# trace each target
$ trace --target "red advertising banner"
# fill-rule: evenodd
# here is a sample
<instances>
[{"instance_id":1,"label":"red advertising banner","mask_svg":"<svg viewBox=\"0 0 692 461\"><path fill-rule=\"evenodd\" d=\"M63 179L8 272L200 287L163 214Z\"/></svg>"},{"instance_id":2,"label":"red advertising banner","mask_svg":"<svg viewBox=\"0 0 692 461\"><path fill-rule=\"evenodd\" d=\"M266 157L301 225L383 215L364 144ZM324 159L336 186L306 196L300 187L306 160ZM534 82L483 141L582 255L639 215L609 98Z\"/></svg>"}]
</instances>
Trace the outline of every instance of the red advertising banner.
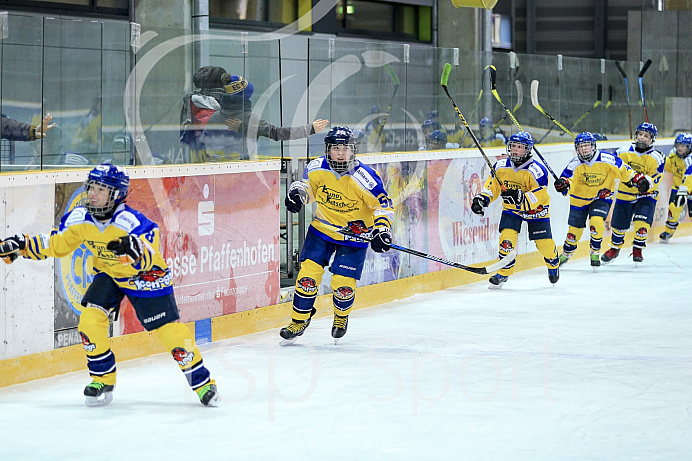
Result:
<instances>
[{"instance_id":1,"label":"red advertising banner","mask_svg":"<svg viewBox=\"0 0 692 461\"><path fill-rule=\"evenodd\" d=\"M275 171L253 172L153 179L136 179L132 181L128 204L159 224L161 231L161 250L173 274L175 295L180 311L182 321L187 322L238 312L278 303L280 285L279 274L279 172ZM142 330L131 307L128 303L121 311L121 335Z\"/></svg>"}]
</instances>

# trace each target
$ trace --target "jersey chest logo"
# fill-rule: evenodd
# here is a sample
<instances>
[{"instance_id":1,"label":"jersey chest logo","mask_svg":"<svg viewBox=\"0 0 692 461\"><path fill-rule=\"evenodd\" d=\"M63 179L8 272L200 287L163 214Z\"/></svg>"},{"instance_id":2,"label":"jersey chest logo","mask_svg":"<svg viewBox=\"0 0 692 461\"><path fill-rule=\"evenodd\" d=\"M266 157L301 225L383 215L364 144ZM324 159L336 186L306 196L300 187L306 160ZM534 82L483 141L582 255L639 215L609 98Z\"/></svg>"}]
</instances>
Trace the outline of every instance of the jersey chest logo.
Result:
<instances>
[{"instance_id":1,"label":"jersey chest logo","mask_svg":"<svg viewBox=\"0 0 692 461\"><path fill-rule=\"evenodd\" d=\"M322 204L332 209L336 209L339 211L351 211L357 209L358 201L350 198L341 192L327 187L324 185L317 190L317 202Z\"/></svg>"}]
</instances>

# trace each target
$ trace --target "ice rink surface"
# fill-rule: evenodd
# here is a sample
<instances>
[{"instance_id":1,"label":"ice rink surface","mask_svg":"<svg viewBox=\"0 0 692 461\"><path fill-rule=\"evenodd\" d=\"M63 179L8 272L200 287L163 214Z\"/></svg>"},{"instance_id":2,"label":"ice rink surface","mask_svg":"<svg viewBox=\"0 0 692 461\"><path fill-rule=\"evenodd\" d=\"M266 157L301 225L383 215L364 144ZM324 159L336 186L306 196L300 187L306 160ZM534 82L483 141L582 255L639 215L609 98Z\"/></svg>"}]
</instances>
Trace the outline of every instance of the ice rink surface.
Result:
<instances>
[{"instance_id":1,"label":"ice rink surface","mask_svg":"<svg viewBox=\"0 0 692 461\"><path fill-rule=\"evenodd\" d=\"M118 383L110 406L86 408L81 390L89 381L86 370L0 389L0 460L222 460L276 460L281 459L332 460L679 460L692 458L692 302L692 237L674 238L669 244L650 243L644 252L645 263L636 269L627 247L613 263L593 272L586 257L564 265L557 286L550 286L545 267L513 275L501 291L489 291L485 277L472 284L353 312L347 335L335 346L330 336L331 318L316 319L294 346L279 347L278 329L201 346L206 361L225 401L219 409L202 407L168 354L118 363Z\"/></svg>"}]
</instances>

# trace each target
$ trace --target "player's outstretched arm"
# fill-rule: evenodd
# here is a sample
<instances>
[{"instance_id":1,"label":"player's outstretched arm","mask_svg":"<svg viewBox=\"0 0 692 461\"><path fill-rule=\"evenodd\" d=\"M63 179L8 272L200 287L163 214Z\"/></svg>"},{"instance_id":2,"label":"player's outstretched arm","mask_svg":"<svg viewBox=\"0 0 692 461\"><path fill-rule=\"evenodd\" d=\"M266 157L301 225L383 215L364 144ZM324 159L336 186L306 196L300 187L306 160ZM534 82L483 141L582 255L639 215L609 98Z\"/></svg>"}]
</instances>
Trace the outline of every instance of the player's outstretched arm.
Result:
<instances>
[{"instance_id":1,"label":"player's outstretched arm","mask_svg":"<svg viewBox=\"0 0 692 461\"><path fill-rule=\"evenodd\" d=\"M26 244L28 236L23 234L18 234L4 239L0 244L0 258L7 264L13 263L26 249Z\"/></svg>"}]
</instances>

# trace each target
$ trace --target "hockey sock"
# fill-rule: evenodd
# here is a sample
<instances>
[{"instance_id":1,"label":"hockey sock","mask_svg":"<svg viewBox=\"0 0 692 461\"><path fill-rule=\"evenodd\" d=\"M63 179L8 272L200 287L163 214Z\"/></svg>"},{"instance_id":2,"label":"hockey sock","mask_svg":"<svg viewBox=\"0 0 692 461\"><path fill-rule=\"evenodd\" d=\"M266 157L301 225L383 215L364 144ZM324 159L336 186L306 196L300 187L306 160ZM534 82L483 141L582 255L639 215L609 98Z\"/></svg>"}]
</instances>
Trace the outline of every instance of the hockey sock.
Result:
<instances>
[{"instance_id":1,"label":"hockey sock","mask_svg":"<svg viewBox=\"0 0 692 461\"><path fill-rule=\"evenodd\" d=\"M510 253L516 246L518 236L518 232L515 230L507 228L502 230L500 234L499 255L500 259ZM515 258L510 264L498 271L499 274L503 276L509 276L513 274L514 267L516 260Z\"/></svg>"},{"instance_id":2,"label":"hockey sock","mask_svg":"<svg viewBox=\"0 0 692 461\"><path fill-rule=\"evenodd\" d=\"M611 247L619 250L622 246L624 244L624 240L625 234L627 230L626 229L622 230L613 228L611 235Z\"/></svg>"},{"instance_id":3,"label":"hockey sock","mask_svg":"<svg viewBox=\"0 0 692 461\"><path fill-rule=\"evenodd\" d=\"M538 250L543 256L547 266L550 269L554 269L558 267L559 261L556 246L552 239L540 239L534 241L535 245Z\"/></svg>"},{"instance_id":4,"label":"hockey sock","mask_svg":"<svg viewBox=\"0 0 692 461\"><path fill-rule=\"evenodd\" d=\"M578 244L583 232L584 228L578 228L573 226L569 226L568 232L565 240L563 246L563 254L569 258L576 251Z\"/></svg>"},{"instance_id":5,"label":"hockey sock","mask_svg":"<svg viewBox=\"0 0 692 461\"><path fill-rule=\"evenodd\" d=\"M590 219L590 247L591 251L596 253L600 252L601 247L605 228L604 218L600 216L592 216Z\"/></svg>"},{"instance_id":6,"label":"hockey sock","mask_svg":"<svg viewBox=\"0 0 692 461\"><path fill-rule=\"evenodd\" d=\"M331 281L331 285L333 296L334 314L344 317L349 315L355 300L356 281L354 278L342 276L343 275L334 274Z\"/></svg>"},{"instance_id":7,"label":"hockey sock","mask_svg":"<svg viewBox=\"0 0 692 461\"><path fill-rule=\"evenodd\" d=\"M633 243L633 247L642 249L646 246L646 242L650 226L647 222L635 220L633 224L634 224L635 234Z\"/></svg>"},{"instance_id":8,"label":"hockey sock","mask_svg":"<svg viewBox=\"0 0 692 461\"><path fill-rule=\"evenodd\" d=\"M205 385L210 382L210 374L203 363L202 356L195 343L194 337L188 326L182 323L174 322L163 325L155 330L162 344L171 354L185 376L191 388L195 390Z\"/></svg>"},{"instance_id":9,"label":"hockey sock","mask_svg":"<svg viewBox=\"0 0 692 461\"><path fill-rule=\"evenodd\" d=\"M116 379L116 361L115 356L110 348L110 341L108 335L109 322L108 317L102 308L95 307L88 307L83 310L81 314L78 328L87 357L87 364L90 375L94 380L109 385L115 385Z\"/></svg>"},{"instance_id":10,"label":"hockey sock","mask_svg":"<svg viewBox=\"0 0 692 461\"><path fill-rule=\"evenodd\" d=\"M296 289L293 301L293 308L292 319L299 322L307 321L310 317L311 313L318 291L324 271L324 268L312 260L308 259L303 261L295 285Z\"/></svg>"}]
</instances>

